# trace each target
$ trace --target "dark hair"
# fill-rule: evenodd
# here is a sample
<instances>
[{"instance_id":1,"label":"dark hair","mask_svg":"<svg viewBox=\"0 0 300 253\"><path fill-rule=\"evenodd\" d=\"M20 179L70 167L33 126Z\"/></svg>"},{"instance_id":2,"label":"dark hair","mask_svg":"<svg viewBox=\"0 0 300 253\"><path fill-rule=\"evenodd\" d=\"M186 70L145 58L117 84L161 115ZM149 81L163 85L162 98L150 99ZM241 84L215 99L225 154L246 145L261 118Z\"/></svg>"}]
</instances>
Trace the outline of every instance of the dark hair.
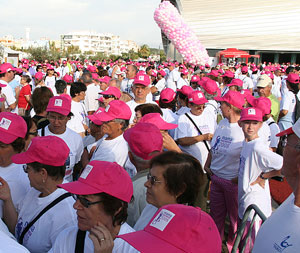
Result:
<instances>
[{"instance_id":1,"label":"dark hair","mask_svg":"<svg viewBox=\"0 0 300 253\"><path fill-rule=\"evenodd\" d=\"M163 102L161 98L159 100L159 104L160 108L168 108L172 110L175 110L176 103L177 101L175 98L170 102L169 103Z\"/></svg>"},{"instance_id":2,"label":"dark hair","mask_svg":"<svg viewBox=\"0 0 300 253\"><path fill-rule=\"evenodd\" d=\"M37 162L35 162L27 164L34 169L37 172L41 171L43 167L45 169L50 177L55 180L63 179L65 175L66 166L65 165L61 166L56 166L48 165Z\"/></svg>"},{"instance_id":3,"label":"dark hair","mask_svg":"<svg viewBox=\"0 0 300 253\"><path fill-rule=\"evenodd\" d=\"M65 81L63 80L57 80L55 83L56 92L59 94L63 94L65 89L66 89L67 85Z\"/></svg>"},{"instance_id":4,"label":"dark hair","mask_svg":"<svg viewBox=\"0 0 300 253\"><path fill-rule=\"evenodd\" d=\"M285 71L287 75L291 72L293 72L295 68L292 66L291 66L287 67L287 69Z\"/></svg>"},{"instance_id":5,"label":"dark hair","mask_svg":"<svg viewBox=\"0 0 300 253\"><path fill-rule=\"evenodd\" d=\"M53 94L51 90L47 87L41 87L34 89L31 99L32 99L32 103L34 110L36 114L40 114L46 111L50 98L53 97Z\"/></svg>"},{"instance_id":6,"label":"dark hair","mask_svg":"<svg viewBox=\"0 0 300 253\"><path fill-rule=\"evenodd\" d=\"M11 143L10 144L13 148L15 152L20 153L24 150L25 146L25 140L26 139L19 137Z\"/></svg>"},{"instance_id":7,"label":"dark hair","mask_svg":"<svg viewBox=\"0 0 300 253\"><path fill-rule=\"evenodd\" d=\"M183 204L194 205L201 185L203 184L204 176L201 164L197 159L190 155L185 153L179 153L172 151L168 151L154 157L150 162L150 168L156 165L164 167L165 171L163 172L163 176L165 180L166 184L167 190L171 195L177 196L176 203Z\"/></svg>"},{"instance_id":8,"label":"dark hair","mask_svg":"<svg viewBox=\"0 0 300 253\"><path fill-rule=\"evenodd\" d=\"M126 222L128 214L127 215L128 203L115 197L103 192L94 195L101 197L102 205L103 203L103 208L106 214L112 217L113 226L120 225ZM116 212L120 209L120 210L117 214Z\"/></svg>"},{"instance_id":9,"label":"dark hair","mask_svg":"<svg viewBox=\"0 0 300 253\"><path fill-rule=\"evenodd\" d=\"M22 75L22 77L20 77L26 80L26 83L30 83L32 79L31 79L29 75Z\"/></svg>"},{"instance_id":10,"label":"dark hair","mask_svg":"<svg viewBox=\"0 0 300 253\"><path fill-rule=\"evenodd\" d=\"M163 113L161 109L158 105L149 103L144 103L146 104L141 104L135 107L135 112L140 111L142 116L143 116L149 113L161 113L159 114L163 115Z\"/></svg>"},{"instance_id":11,"label":"dark hair","mask_svg":"<svg viewBox=\"0 0 300 253\"><path fill-rule=\"evenodd\" d=\"M114 120L122 125L122 126L121 130L124 131L126 130L129 124L129 120L121 119L116 119Z\"/></svg>"},{"instance_id":12,"label":"dark hair","mask_svg":"<svg viewBox=\"0 0 300 253\"><path fill-rule=\"evenodd\" d=\"M22 117L25 121L27 125L27 131L24 139L27 140L29 136L30 129L31 129L34 123L36 126L36 122L29 116L22 116Z\"/></svg>"},{"instance_id":13,"label":"dark hair","mask_svg":"<svg viewBox=\"0 0 300 253\"><path fill-rule=\"evenodd\" d=\"M86 91L87 89L86 85L84 83L80 82L74 82L72 85L71 83L70 94L72 98L76 97L76 94L78 94L83 91Z\"/></svg>"},{"instance_id":14,"label":"dark hair","mask_svg":"<svg viewBox=\"0 0 300 253\"><path fill-rule=\"evenodd\" d=\"M185 101L186 105L188 104L188 96L179 91L177 91L176 97L178 98L179 97L181 99Z\"/></svg>"},{"instance_id":15,"label":"dark hair","mask_svg":"<svg viewBox=\"0 0 300 253\"><path fill-rule=\"evenodd\" d=\"M109 76L108 71L103 69L99 71L98 74L100 77L103 76Z\"/></svg>"},{"instance_id":16,"label":"dark hair","mask_svg":"<svg viewBox=\"0 0 300 253\"><path fill-rule=\"evenodd\" d=\"M81 77L80 80L80 82L83 82L85 84L91 84L93 81L92 74L89 72L84 72Z\"/></svg>"}]
</instances>

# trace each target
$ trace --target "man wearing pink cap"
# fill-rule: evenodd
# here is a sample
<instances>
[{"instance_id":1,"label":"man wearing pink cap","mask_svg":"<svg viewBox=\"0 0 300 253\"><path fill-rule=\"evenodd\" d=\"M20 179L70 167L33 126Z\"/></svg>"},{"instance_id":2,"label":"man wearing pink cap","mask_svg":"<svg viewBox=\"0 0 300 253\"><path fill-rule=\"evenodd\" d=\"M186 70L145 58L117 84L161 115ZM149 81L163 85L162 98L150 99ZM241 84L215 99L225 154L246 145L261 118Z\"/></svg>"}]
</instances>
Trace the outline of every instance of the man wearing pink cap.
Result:
<instances>
[{"instance_id":1,"label":"man wearing pink cap","mask_svg":"<svg viewBox=\"0 0 300 253\"><path fill-rule=\"evenodd\" d=\"M135 231L126 223L128 203L132 200L133 188L130 177L124 169L116 163L101 161L91 161L84 169L78 181L59 185L59 186L72 194L76 201L73 207L77 210L78 225L64 230L57 238L52 249L48 252L54 253L63 252L120 252L136 253L137 251L125 241L116 236L128 233Z\"/></svg>"},{"instance_id":2,"label":"man wearing pink cap","mask_svg":"<svg viewBox=\"0 0 300 253\"><path fill-rule=\"evenodd\" d=\"M253 92L253 88L254 86L253 82L249 76L248 75L248 68L247 66L243 66L241 69L241 73L238 77L239 79L243 81L243 89L249 89L251 93Z\"/></svg>"},{"instance_id":3,"label":"man wearing pink cap","mask_svg":"<svg viewBox=\"0 0 300 253\"><path fill-rule=\"evenodd\" d=\"M134 99L126 103L130 108L132 113L129 123L133 123L135 112L134 110L137 105L146 103L147 102L146 98L150 91L149 84L150 86L150 79L148 75L142 72L140 72L135 76L132 88L134 95ZM151 103L156 103L151 101Z\"/></svg>"},{"instance_id":4,"label":"man wearing pink cap","mask_svg":"<svg viewBox=\"0 0 300 253\"><path fill-rule=\"evenodd\" d=\"M109 104L104 111L98 114L98 119L103 122L102 130L105 135L97 143L96 149L93 154L91 160L116 162L123 167L128 157L128 147L126 141L124 140L123 133L128 126L129 120L131 116L131 111L128 105L122 101L118 100L112 100Z\"/></svg>"},{"instance_id":5,"label":"man wearing pink cap","mask_svg":"<svg viewBox=\"0 0 300 253\"><path fill-rule=\"evenodd\" d=\"M170 72L167 79L166 87L169 88L173 89L175 92L177 88L177 82L178 82L180 78L180 74L176 68L175 69L175 64L171 62L170 64L169 62L168 68Z\"/></svg>"},{"instance_id":6,"label":"man wearing pink cap","mask_svg":"<svg viewBox=\"0 0 300 253\"><path fill-rule=\"evenodd\" d=\"M183 69L180 74L180 77L178 81L177 82L177 89L181 89L181 87L185 85L189 85L188 76L189 73L187 69Z\"/></svg>"},{"instance_id":7,"label":"man wearing pink cap","mask_svg":"<svg viewBox=\"0 0 300 253\"><path fill-rule=\"evenodd\" d=\"M265 252L271 252L275 250L283 252L298 252L300 247L299 241L298 239L300 235L300 228L298 225L300 221L300 214L299 210L300 206L299 202L300 176L300 151L299 147L300 139L300 120L298 120L292 127L278 134L278 136L287 136L287 142L284 148L283 161L283 166L281 172L286 178L286 179L293 191L289 197L283 202L263 224L258 233L253 250L254 253Z\"/></svg>"},{"instance_id":8,"label":"man wearing pink cap","mask_svg":"<svg viewBox=\"0 0 300 253\"><path fill-rule=\"evenodd\" d=\"M8 84L10 82L14 79L15 73L15 68L9 63L4 63L0 65L0 82L2 90L1 89L2 92L5 96L5 101L4 106L5 104L5 109L11 111L15 109L17 104L16 99L13 94L13 90L12 89Z\"/></svg>"},{"instance_id":9,"label":"man wearing pink cap","mask_svg":"<svg viewBox=\"0 0 300 253\"><path fill-rule=\"evenodd\" d=\"M101 94L103 99L103 104L104 102L105 107L113 100L119 100L121 97L121 91L116 87L108 87L107 90L101 92L98 94Z\"/></svg>"},{"instance_id":10,"label":"man wearing pink cap","mask_svg":"<svg viewBox=\"0 0 300 253\"><path fill-rule=\"evenodd\" d=\"M166 80L165 78L166 74L164 70L159 70L157 73L157 83L155 84L155 88L156 88L158 93L160 93L157 95L153 95L154 99L154 101L158 101L160 97L160 94L162 91L165 87L166 85Z\"/></svg>"},{"instance_id":11,"label":"man wearing pink cap","mask_svg":"<svg viewBox=\"0 0 300 253\"><path fill-rule=\"evenodd\" d=\"M241 220L248 206L254 203L263 212L266 217L270 216L272 212L270 191L268 179L274 176L280 175L280 171L283 161L281 156L271 151L264 141L259 137L258 132L262 125L262 111L256 108L252 107L250 108L244 108L241 113L241 117L239 123L243 131L245 138L240 156L240 160L238 182L238 196L239 208L238 213L240 221ZM256 224L252 231L251 237L246 246L246 252L250 252L253 246L254 240L259 227L259 218L256 218ZM248 219L245 235L250 227L250 222L253 216L251 214ZM244 236L240 245L244 245L245 241Z\"/></svg>"},{"instance_id":12,"label":"man wearing pink cap","mask_svg":"<svg viewBox=\"0 0 300 253\"><path fill-rule=\"evenodd\" d=\"M138 71L138 68L134 65L128 65L127 67L126 74L126 78L122 81L121 86L121 91L124 92L128 93L130 96L134 97L133 90L132 92L132 87L134 80L135 77Z\"/></svg>"}]
</instances>

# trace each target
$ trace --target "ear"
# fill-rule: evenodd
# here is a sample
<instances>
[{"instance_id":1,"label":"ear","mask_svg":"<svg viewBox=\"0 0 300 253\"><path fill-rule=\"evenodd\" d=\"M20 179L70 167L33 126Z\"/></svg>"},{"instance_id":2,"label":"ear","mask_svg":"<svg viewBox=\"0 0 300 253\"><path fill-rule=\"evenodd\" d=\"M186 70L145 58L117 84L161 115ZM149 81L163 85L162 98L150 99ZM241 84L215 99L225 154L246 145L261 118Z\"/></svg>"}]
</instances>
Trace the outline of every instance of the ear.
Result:
<instances>
[{"instance_id":1,"label":"ear","mask_svg":"<svg viewBox=\"0 0 300 253\"><path fill-rule=\"evenodd\" d=\"M48 176L48 173L46 169L44 168L42 168L40 172L40 173L42 177L43 182L45 182Z\"/></svg>"},{"instance_id":2,"label":"ear","mask_svg":"<svg viewBox=\"0 0 300 253\"><path fill-rule=\"evenodd\" d=\"M241 121L239 119L238 123L239 127L242 127Z\"/></svg>"}]
</instances>

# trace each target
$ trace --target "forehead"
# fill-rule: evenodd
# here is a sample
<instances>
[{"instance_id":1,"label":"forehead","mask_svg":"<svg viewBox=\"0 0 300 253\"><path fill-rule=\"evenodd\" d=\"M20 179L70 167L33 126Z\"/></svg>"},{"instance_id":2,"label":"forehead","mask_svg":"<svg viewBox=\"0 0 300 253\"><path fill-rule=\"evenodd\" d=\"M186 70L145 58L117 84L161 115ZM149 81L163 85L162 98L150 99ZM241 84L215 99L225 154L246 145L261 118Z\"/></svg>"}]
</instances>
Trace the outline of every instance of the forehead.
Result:
<instances>
[{"instance_id":1,"label":"forehead","mask_svg":"<svg viewBox=\"0 0 300 253\"><path fill-rule=\"evenodd\" d=\"M55 112L50 111L49 113L48 111L48 115L60 117L64 117L65 115Z\"/></svg>"},{"instance_id":2,"label":"forehead","mask_svg":"<svg viewBox=\"0 0 300 253\"><path fill-rule=\"evenodd\" d=\"M145 88L147 87L141 84L134 84L133 86L136 88Z\"/></svg>"}]
</instances>

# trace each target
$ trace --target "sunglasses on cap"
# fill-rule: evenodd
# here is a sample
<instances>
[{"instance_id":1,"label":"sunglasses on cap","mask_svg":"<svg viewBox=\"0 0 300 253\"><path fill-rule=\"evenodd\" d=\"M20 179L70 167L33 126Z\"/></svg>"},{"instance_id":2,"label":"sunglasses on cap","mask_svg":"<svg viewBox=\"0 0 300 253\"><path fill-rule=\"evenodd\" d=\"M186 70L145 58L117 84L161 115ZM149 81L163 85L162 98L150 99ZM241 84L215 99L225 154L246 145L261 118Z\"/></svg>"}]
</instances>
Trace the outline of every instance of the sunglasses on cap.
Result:
<instances>
[{"instance_id":1,"label":"sunglasses on cap","mask_svg":"<svg viewBox=\"0 0 300 253\"><path fill-rule=\"evenodd\" d=\"M115 96L113 95L103 95L103 98L106 99L111 98L115 98Z\"/></svg>"},{"instance_id":2,"label":"sunglasses on cap","mask_svg":"<svg viewBox=\"0 0 300 253\"><path fill-rule=\"evenodd\" d=\"M151 185L154 185L156 183L162 183L162 181L157 180L157 178L156 177L151 175L150 172L147 174L147 180L150 181Z\"/></svg>"},{"instance_id":3,"label":"sunglasses on cap","mask_svg":"<svg viewBox=\"0 0 300 253\"><path fill-rule=\"evenodd\" d=\"M86 199L86 198L76 194L72 194L72 196L76 202L78 199L80 202L85 208L89 208L89 206L103 202L103 200L92 202Z\"/></svg>"}]
</instances>

